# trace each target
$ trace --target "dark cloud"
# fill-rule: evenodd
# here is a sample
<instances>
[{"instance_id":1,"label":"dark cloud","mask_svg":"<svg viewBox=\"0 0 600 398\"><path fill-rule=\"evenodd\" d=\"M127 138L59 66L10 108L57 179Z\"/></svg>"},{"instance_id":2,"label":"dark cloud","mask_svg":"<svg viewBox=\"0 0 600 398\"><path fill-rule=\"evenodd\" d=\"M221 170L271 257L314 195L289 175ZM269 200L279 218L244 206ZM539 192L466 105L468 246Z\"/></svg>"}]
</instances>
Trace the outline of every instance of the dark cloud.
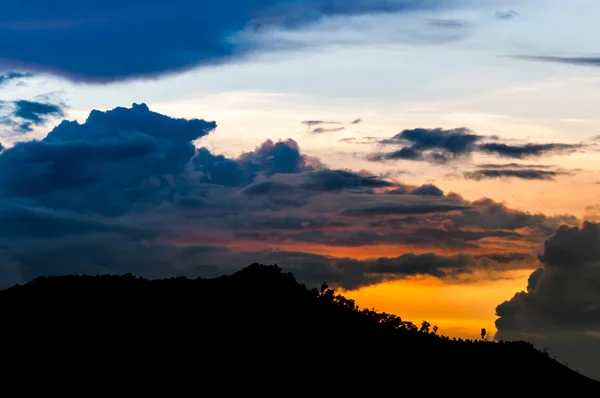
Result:
<instances>
[{"instance_id":1,"label":"dark cloud","mask_svg":"<svg viewBox=\"0 0 600 398\"><path fill-rule=\"evenodd\" d=\"M323 192L347 189L362 189L366 188L367 192L371 192L372 188L381 188L394 186L395 184L378 178L374 176L364 176L353 172L342 170L319 170L289 175L279 175L267 180L256 182L247 186L243 191L246 195L276 195L282 193L291 193L294 191L312 191Z\"/></svg>"},{"instance_id":2,"label":"dark cloud","mask_svg":"<svg viewBox=\"0 0 600 398\"><path fill-rule=\"evenodd\" d=\"M479 149L484 152L497 155L504 157L520 159L531 157L538 157L550 153L559 153L572 152L583 147L578 144L566 144L558 143L538 144L510 145L499 143L487 143L479 146Z\"/></svg>"},{"instance_id":3,"label":"dark cloud","mask_svg":"<svg viewBox=\"0 0 600 398\"><path fill-rule=\"evenodd\" d=\"M29 2L5 1L0 6L0 57L6 67L57 73L76 79L90 81L106 81L142 76L151 76L185 69L204 64L216 64L236 59L257 50L256 46L240 40L234 40L239 33L257 34L256 27L269 23L289 29L298 28L327 16L359 15L380 12L406 12L436 7L442 0L432 0L416 2L407 0L387 0L371 1L349 0L341 2L336 0L307 1L303 0L224 0L208 4L192 0L173 0L167 3L161 0L135 0L98 2L91 7L74 0L56 0L49 9L45 0L30 0Z\"/></svg>"},{"instance_id":4,"label":"dark cloud","mask_svg":"<svg viewBox=\"0 0 600 398\"><path fill-rule=\"evenodd\" d=\"M561 226L545 243L543 253L538 257L542 265L530 275L526 292L517 293L513 298L499 305L496 310L499 317L496 322L498 331L497 338L503 339L526 338L536 344L551 348L550 352L588 376L600 379L600 369L597 365L600 350L600 224L585 221L581 227Z\"/></svg>"},{"instance_id":5,"label":"dark cloud","mask_svg":"<svg viewBox=\"0 0 600 398\"><path fill-rule=\"evenodd\" d=\"M498 19L502 20L506 20L513 19L519 16L519 13L514 10L509 10L511 11L499 11L495 13L495 17Z\"/></svg>"},{"instance_id":6,"label":"dark cloud","mask_svg":"<svg viewBox=\"0 0 600 398\"><path fill-rule=\"evenodd\" d=\"M478 150L477 143L487 137L480 136L465 128L459 128L447 130L439 128L433 129L417 128L419 129L405 130L390 139L385 139L378 142L382 145L399 145L404 146L400 149L392 152L383 153L379 152L368 155L368 159L372 161L402 160L425 161L432 163L446 163L449 161L469 156L474 152Z\"/></svg>"},{"instance_id":7,"label":"dark cloud","mask_svg":"<svg viewBox=\"0 0 600 398\"><path fill-rule=\"evenodd\" d=\"M425 184L407 193L411 195L430 196L435 196L442 197L444 196L444 192L440 189L434 185L430 184Z\"/></svg>"},{"instance_id":8,"label":"dark cloud","mask_svg":"<svg viewBox=\"0 0 600 398\"><path fill-rule=\"evenodd\" d=\"M14 131L23 133L32 131L34 126L44 126L50 119L64 117L64 111L66 108L66 104L60 102L56 103L50 102L43 102L23 100L18 100L0 103L0 110L4 115L0 117L0 124L9 127Z\"/></svg>"},{"instance_id":9,"label":"dark cloud","mask_svg":"<svg viewBox=\"0 0 600 398\"><path fill-rule=\"evenodd\" d=\"M388 153L375 153L368 155L367 159L371 161L401 160L425 160L425 158L420 151L410 147L405 147L400 150Z\"/></svg>"},{"instance_id":10,"label":"dark cloud","mask_svg":"<svg viewBox=\"0 0 600 398\"><path fill-rule=\"evenodd\" d=\"M244 186L250 183L258 176L271 176L275 174L289 174L315 170L322 167L317 160L301 154L298 145L294 140L289 140L275 142L267 140L253 151L243 153L236 159L230 159L220 155L214 155L205 148L199 148L192 161L195 170L200 173L200 181L207 183L218 184L229 186Z\"/></svg>"},{"instance_id":11,"label":"dark cloud","mask_svg":"<svg viewBox=\"0 0 600 398\"><path fill-rule=\"evenodd\" d=\"M397 160L426 161L435 164L441 164L468 157L474 153L478 152L516 159L536 157L548 154L563 154L573 152L584 147L584 144L565 144L559 143L510 145L499 142L481 142L485 141L496 141L501 138L494 136L487 136L479 135L465 128L459 128L447 130L439 128L434 129L419 128L410 130L405 130L391 138L378 141L381 146L403 146L399 150L388 152L377 152L367 155L367 160L381 162Z\"/></svg>"},{"instance_id":12,"label":"dark cloud","mask_svg":"<svg viewBox=\"0 0 600 398\"><path fill-rule=\"evenodd\" d=\"M485 169L467 172L462 173L465 178L479 181L484 179L505 178L514 178L528 180L554 180L555 177L566 173L563 172L533 169L508 169L504 168L502 169Z\"/></svg>"},{"instance_id":13,"label":"dark cloud","mask_svg":"<svg viewBox=\"0 0 600 398\"><path fill-rule=\"evenodd\" d=\"M403 184L396 187L395 189L386 191L387 194L398 195L407 195L428 196L432 196L443 197L444 193L441 189L434 185L430 184L425 184L419 187L406 185Z\"/></svg>"},{"instance_id":14,"label":"dark cloud","mask_svg":"<svg viewBox=\"0 0 600 398\"><path fill-rule=\"evenodd\" d=\"M448 159L456 158L472 152L475 144L483 138L475 134L465 128L458 128L449 130L445 130L440 128L432 129L427 129L419 128L411 130L405 130L390 139L381 140L380 144L403 145L410 150L403 155L407 158L418 159L416 154L421 157L426 153L428 157L434 160L444 161Z\"/></svg>"},{"instance_id":15,"label":"dark cloud","mask_svg":"<svg viewBox=\"0 0 600 398\"><path fill-rule=\"evenodd\" d=\"M33 75L29 73L11 72L7 72L9 73L0 74L0 87L14 81L20 81L33 77Z\"/></svg>"},{"instance_id":16,"label":"dark cloud","mask_svg":"<svg viewBox=\"0 0 600 398\"><path fill-rule=\"evenodd\" d=\"M479 259L483 257L501 264L531 260L535 259L531 254L523 253L486 253L488 254L474 256Z\"/></svg>"},{"instance_id":17,"label":"dark cloud","mask_svg":"<svg viewBox=\"0 0 600 398\"><path fill-rule=\"evenodd\" d=\"M320 134L332 132L337 132L345 130L345 127L329 128L327 128L319 127L314 129L310 132L313 134Z\"/></svg>"},{"instance_id":18,"label":"dark cloud","mask_svg":"<svg viewBox=\"0 0 600 398\"><path fill-rule=\"evenodd\" d=\"M94 211L104 214L123 212L138 201L142 202L151 198L153 193L166 194L165 186L169 185L164 176L181 174L196 152L191 141L206 135L216 127L216 123L195 119L191 120L175 119L150 111L146 105L142 104L127 108L117 108L106 112L92 111L84 124L73 121L63 121L43 139L18 143L0 156L0 194L11 197L15 196L34 197L38 201L53 207ZM145 181L150 185L144 188L139 185ZM156 177L155 183L147 182Z\"/></svg>"},{"instance_id":19,"label":"dark cloud","mask_svg":"<svg viewBox=\"0 0 600 398\"><path fill-rule=\"evenodd\" d=\"M355 119L355 120L350 123L352 124L358 124L362 122L362 119L360 118L359 118Z\"/></svg>"},{"instance_id":20,"label":"dark cloud","mask_svg":"<svg viewBox=\"0 0 600 398\"><path fill-rule=\"evenodd\" d=\"M441 203L413 203L391 204L379 204L363 207L351 208L343 211L343 215L350 216L366 217L377 216L407 215L414 214L421 214L444 213L459 210L463 210L466 206L457 204Z\"/></svg>"},{"instance_id":21,"label":"dark cloud","mask_svg":"<svg viewBox=\"0 0 600 398\"><path fill-rule=\"evenodd\" d=\"M523 55L512 57L516 59L553 63L582 66L600 67L600 57L572 57L550 56L524 56Z\"/></svg>"},{"instance_id":22,"label":"dark cloud","mask_svg":"<svg viewBox=\"0 0 600 398\"><path fill-rule=\"evenodd\" d=\"M215 130L217 123L198 119L178 119L152 112L145 104L105 111L92 111L85 122L63 121L42 139L22 142L0 152L0 281L3 287L41 275L69 273L134 273L144 277L194 276L215 276L238 269L252 262L279 263L312 283L328 282L348 288L417 275L428 275L445 279L463 277L474 268L489 273L521 266L504 259L455 257L456 253L471 251L476 253L529 251L562 223L574 220L516 211L490 199L468 201L453 193L446 194L431 184L411 186L364 171L332 170L305 154L294 140L268 141L236 157L225 157L193 143ZM375 248L379 245L403 250L389 255L391 259L362 261L312 254L325 252L318 248ZM419 248L418 253L434 252L430 257L407 253L401 247ZM445 256L433 256L437 250L444 250ZM403 190L394 195L389 190Z\"/></svg>"},{"instance_id":23,"label":"dark cloud","mask_svg":"<svg viewBox=\"0 0 600 398\"><path fill-rule=\"evenodd\" d=\"M481 164L477 165L477 168L482 169L498 169L496 170L505 169L551 169L556 166L548 165L527 164L509 163L504 164Z\"/></svg>"}]
</instances>

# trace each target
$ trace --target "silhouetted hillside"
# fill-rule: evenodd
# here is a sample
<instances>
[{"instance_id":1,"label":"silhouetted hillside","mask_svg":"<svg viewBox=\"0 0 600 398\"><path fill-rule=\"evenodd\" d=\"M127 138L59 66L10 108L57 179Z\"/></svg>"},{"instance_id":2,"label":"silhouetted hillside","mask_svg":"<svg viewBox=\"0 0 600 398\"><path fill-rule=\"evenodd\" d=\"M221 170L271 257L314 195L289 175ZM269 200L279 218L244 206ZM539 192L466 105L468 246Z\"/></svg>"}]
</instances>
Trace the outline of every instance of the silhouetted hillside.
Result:
<instances>
[{"instance_id":1,"label":"silhouetted hillside","mask_svg":"<svg viewBox=\"0 0 600 398\"><path fill-rule=\"evenodd\" d=\"M468 396L492 392L555 391L557 387L575 391L598 388L600 384L576 373L524 342L501 343L454 340L442 337L395 316L356 307L354 303L326 288L309 290L279 268L254 264L230 276L191 280L184 278L151 281L131 276L71 276L39 278L30 283L0 292L4 363L29 378L38 373L66 381L89 379L104 385L120 380L138 383L146 388L154 383L197 384L198 392L210 381L226 380L219 395L238 387L250 391L278 390L281 396L296 395L299 388L310 388L315 393L362 393L436 391L464 393Z\"/></svg>"}]
</instances>

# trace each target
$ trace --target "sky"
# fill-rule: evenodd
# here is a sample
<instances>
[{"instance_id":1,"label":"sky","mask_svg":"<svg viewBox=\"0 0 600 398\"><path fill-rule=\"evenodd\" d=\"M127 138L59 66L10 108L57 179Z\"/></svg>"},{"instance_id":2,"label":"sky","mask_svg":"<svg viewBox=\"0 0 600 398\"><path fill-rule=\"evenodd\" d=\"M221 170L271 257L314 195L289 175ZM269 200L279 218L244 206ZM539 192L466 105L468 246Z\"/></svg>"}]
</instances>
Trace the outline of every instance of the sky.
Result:
<instances>
[{"instance_id":1,"label":"sky","mask_svg":"<svg viewBox=\"0 0 600 398\"><path fill-rule=\"evenodd\" d=\"M223 0L219 2L136 0L87 3L71 0L5 0L0 5L0 289L28 281L40 275L130 273L149 278L179 276L210 277L231 273L254 262L280 265L312 288L325 282L360 305L392 313L419 324L424 319L440 327L440 334L475 339L483 327L498 340L527 340L585 374L600 380L600 117L600 27L596 22L600 3L589 0L441 0Z\"/></svg>"}]
</instances>

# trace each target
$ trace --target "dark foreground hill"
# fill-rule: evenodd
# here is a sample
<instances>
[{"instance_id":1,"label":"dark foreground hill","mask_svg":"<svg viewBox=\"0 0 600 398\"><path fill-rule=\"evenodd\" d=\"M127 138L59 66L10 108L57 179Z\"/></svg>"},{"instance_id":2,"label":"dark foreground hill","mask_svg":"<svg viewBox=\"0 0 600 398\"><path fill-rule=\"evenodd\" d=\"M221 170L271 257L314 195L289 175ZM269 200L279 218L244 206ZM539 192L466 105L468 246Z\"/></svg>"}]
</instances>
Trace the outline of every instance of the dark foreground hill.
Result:
<instances>
[{"instance_id":1,"label":"dark foreground hill","mask_svg":"<svg viewBox=\"0 0 600 398\"><path fill-rule=\"evenodd\" d=\"M276 266L255 265L229 276L191 280L184 278L151 281L131 276L71 276L39 278L30 283L0 292L2 358L5 384L16 380L45 388L51 383L64 387L82 386L79 393L92 392L104 387L125 393L122 385L136 386L136 393L148 388L157 393L159 386L194 388L193 394L229 395L235 392L274 392L280 396L296 396L306 389L313 394L427 394L431 392L460 393L467 396L501 393L598 391L600 384L580 375L555 361L526 342L506 342L458 341L437 335L394 316L357 308L352 301L336 295L329 289L309 290Z\"/></svg>"}]
</instances>

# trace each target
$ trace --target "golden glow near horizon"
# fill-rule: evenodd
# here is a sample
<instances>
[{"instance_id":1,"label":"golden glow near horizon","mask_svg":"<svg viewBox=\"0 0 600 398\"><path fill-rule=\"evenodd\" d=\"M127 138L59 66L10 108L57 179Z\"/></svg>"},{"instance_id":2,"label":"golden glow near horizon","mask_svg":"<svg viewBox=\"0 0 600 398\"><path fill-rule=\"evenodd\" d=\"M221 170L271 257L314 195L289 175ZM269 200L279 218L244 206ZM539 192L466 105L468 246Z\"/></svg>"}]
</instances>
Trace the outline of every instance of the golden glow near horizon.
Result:
<instances>
[{"instance_id":1,"label":"golden glow near horizon","mask_svg":"<svg viewBox=\"0 0 600 398\"><path fill-rule=\"evenodd\" d=\"M457 284L451 284L432 278L409 279L390 282L351 291L338 290L337 292L350 299L354 299L361 308L374 308L378 311L392 313L419 326L424 319L439 328L439 333L450 337L465 338L478 338L483 327L492 337L495 333L495 309L497 305L513 297L515 293L526 289L527 279L531 271L521 270L504 274L509 279Z\"/></svg>"}]
</instances>

